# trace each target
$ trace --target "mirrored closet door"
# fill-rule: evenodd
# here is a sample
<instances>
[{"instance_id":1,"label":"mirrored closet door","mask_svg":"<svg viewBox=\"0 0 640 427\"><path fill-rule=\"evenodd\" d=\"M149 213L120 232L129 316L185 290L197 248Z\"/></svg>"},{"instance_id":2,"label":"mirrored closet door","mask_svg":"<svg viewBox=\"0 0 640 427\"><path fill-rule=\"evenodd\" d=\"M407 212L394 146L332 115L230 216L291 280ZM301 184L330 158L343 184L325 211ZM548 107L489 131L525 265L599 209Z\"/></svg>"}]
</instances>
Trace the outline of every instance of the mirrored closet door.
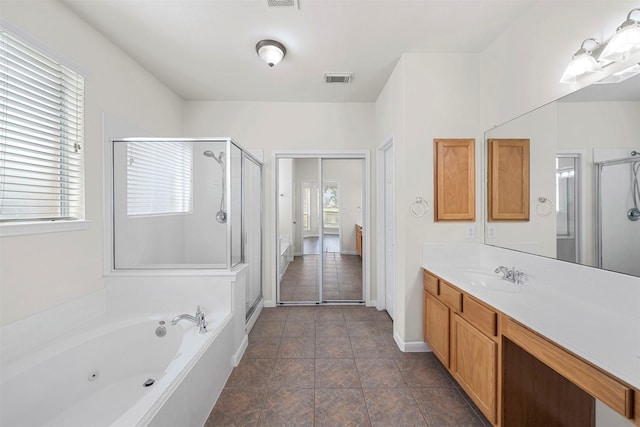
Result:
<instances>
[{"instance_id":1,"label":"mirrored closet door","mask_svg":"<svg viewBox=\"0 0 640 427\"><path fill-rule=\"evenodd\" d=\"M278 238L277 275L277 303L282 304L333 304L348 303L359 304L364 302L362 238L364 195L364 158L341 158L317 156L277 156L277 234Z\"/></svg>"}]
</instances>

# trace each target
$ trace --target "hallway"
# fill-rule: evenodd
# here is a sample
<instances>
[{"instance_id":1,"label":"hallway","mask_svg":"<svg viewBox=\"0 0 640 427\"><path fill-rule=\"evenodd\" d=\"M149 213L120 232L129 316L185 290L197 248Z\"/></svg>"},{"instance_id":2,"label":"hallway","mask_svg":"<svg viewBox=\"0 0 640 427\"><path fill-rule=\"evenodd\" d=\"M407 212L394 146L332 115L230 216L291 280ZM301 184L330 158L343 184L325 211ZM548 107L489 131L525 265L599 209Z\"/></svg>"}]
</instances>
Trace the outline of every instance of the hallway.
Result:
<instances>
[{"instance_id":1,"label":"hallway","mask_svg":"<svg viewBox=\"0 0 640 427\"><path fill-rule=\"evenodd\" d=\"M403 353L397 348L392 335L392 322L386 312L363 306L296 306L294 307L264 308L249 337L249 345L241 362L233 371L205 426L370 426L490 426L432 353Z\"/></svg>"}]
</instances>

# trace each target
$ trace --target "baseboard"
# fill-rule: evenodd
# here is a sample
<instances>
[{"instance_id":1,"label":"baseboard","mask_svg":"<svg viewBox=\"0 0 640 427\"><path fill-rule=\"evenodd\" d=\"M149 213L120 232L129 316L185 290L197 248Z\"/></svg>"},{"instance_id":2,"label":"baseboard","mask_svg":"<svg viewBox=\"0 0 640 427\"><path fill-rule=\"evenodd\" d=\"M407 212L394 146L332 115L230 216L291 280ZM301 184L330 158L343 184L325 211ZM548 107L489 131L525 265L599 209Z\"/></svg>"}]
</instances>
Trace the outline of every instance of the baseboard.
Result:
<instances>
[{"instance_id":1,"label":"baseboard","mask_svg":"<svg viewBox=\"0 0 640 427\"><path fill-rule=\"evenodd\" d=\"M271 300L264 300L264 307L276 307L276 305L275 301Z\"/></svg>"},{"instance_id":2,"label":"baseboard","mask_svg":"<svg viewBox=\"0 0 640 427\"><path fill-rule=\"evenodd\" d=\"M405 342L395 331L393 336L396 343L402 352L430 352L431 350L424 341L419 341Z\"/></svg>"},{"instance_id":3,"label":"baseboard","mask_svg":"<svg viewBox=\"0 0 640 427\"><path fill-rule=\"evenodd\" d=\"M346 255L358 255L360 254L356 251L342 251L341 254Z\"/></svg>"},{"instance_id":4,"label":"baseboard","mask_svg":"<svg viewBox=\"0 0 640 427\"><path fill-rule=\"evenodd\" d=\"M244 337L239 348L238 349L234 354L232 358L233 367L237 367L241 360L248 345L248 335L244 335Z\"/></svg>"},{"instance_id":5,"label":"baseboard","mask_svg":"<svg viewBox=\"0 0 640 427\"><path fill-rule=\"evenodd\" d=\"M248 335L251 331L257 320L264 306L264 301L262 298L261 300L256 307L250 318L247 321L245 327L245 333Z\"/></svg>"}]
</instances>

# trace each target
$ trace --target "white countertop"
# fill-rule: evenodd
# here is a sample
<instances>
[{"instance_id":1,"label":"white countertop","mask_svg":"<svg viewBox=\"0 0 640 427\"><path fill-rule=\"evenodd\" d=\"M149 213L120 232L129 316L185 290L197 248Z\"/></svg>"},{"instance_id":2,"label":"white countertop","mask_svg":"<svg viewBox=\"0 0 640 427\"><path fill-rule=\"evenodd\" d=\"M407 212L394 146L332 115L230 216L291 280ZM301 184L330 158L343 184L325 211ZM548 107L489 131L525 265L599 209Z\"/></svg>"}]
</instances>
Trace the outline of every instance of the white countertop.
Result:
<instances>
[{"instance_id":1,"label":"white countertop","mask_svg":"<svg viewBox=\"0 0 640 427\"><path fill-rule=\"evenodd\" d=\"M425 244L423 248L423 267L466 292L634 387L640 390L640 279L633 277L484 245L470 244ZM503 289L488 289L470 279L469 269L491 273L499 265L513 266L527 274L527 281L522 285L509 284Z\"/></svg>"}]
</instances>

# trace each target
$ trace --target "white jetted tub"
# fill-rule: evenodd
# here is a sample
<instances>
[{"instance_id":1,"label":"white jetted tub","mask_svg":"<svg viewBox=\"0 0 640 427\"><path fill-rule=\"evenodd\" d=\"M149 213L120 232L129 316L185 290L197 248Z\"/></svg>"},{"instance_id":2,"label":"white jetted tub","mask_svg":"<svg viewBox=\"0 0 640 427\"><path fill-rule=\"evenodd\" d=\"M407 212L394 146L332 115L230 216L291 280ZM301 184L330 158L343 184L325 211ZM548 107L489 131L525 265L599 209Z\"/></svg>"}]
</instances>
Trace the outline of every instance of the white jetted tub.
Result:
<instances>
[{"instance_id":1,"label":"white jetted tub","mask_svg":"<svg viewBox=\"0 0 640 427\"><path fill-rule=\"evenodd\" d=\"M184 394L176 398L181 401L171 405L171 398L179 387L188 388L185 380L192 370L198 376L213 369L211 365L219 364L217 376L224 382L230 371L228 355L218 347L227 345L233 327L227 327L232 317L231 313L207 314L208 333L199 335L197 326L184 320L175 325L170 325L175 313L155 317L120 319L109 319L106 315L96 327L57 341L48 347L31 352L3 365L1 375L1 413L0 424L4 427L42 426L61 427L79 427L169 425L174 422L197 425L198 420L171 419L161 414L173 412L172 406L184 407ZM155 330L165 321L166 335L158 336ZM206 365L196 368L202 358ZM221 343L211 346L220 339Z\"/></svg>"}]
</instances>

